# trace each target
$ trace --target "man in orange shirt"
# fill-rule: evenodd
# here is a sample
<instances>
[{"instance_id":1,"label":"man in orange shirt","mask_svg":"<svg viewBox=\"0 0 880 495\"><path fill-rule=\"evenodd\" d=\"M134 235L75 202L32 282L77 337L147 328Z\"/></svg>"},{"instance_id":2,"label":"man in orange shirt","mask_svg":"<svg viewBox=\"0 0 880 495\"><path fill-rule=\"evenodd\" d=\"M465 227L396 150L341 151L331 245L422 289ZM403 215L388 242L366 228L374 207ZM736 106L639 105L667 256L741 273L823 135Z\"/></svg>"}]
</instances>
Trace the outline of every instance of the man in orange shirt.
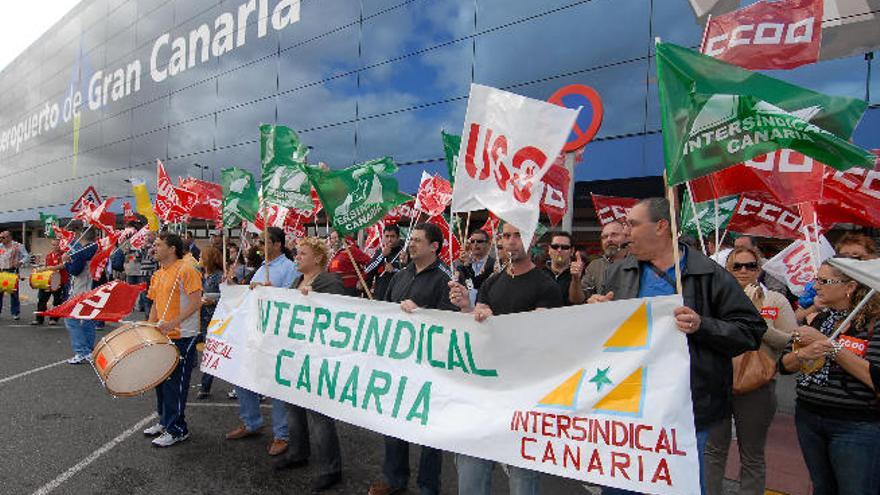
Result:
<instances>
[{"instance_id":1,"label":"man in orange shirt","mask_svg":"<svg viewBox=\"0 0 880 495\"><path fill-rule=\"evenodd\" d=\"M182 259L185 251L183 241L179 236L167 232L159 235L154 244L154 255L161 268L152 275L148 297L153 302L148 322L157 324L158 328L172 340L180 352L180 361L170 376L156 387L157 409L160 419L159 423L144 430L146 436L155 438L151 443L157 447L169 447L187 439L189 435L184 413L192 370L197 360L196 351L196 342L199 331L199 310L201 306L202 292L201 276L191 264Z\"/></svg>"}]
</instances>

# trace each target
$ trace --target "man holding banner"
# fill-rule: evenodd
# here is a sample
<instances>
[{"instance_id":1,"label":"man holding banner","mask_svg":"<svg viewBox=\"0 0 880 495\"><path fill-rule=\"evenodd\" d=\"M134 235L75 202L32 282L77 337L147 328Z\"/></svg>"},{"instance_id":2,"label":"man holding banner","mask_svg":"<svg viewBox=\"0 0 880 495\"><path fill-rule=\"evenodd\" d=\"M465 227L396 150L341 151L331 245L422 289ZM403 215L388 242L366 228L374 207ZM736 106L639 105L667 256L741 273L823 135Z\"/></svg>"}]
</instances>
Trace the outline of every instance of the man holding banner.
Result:
<instances>
[{"instance_id":1,"label":"man holding banner","mask_svg":"<svg viewBox=\"0 0 880 495\"><path fill-rule=\"evenodd\" d=\"M681 288L685 305L675 309L676 326L686 334L691 358L691 392L701 471L701 487L705 493L702 456L711 428L731 411L732 382L732 358L746 351L759 349L766 324L735 280L725 269L696 250L690 250L681 244ZM664 198L649 198L638 203L630 210L627 221L631 229L630 256L608 269L604 291L590 298L588 303L676 294L676 273L669 203ZM603 493L630 493L607 488Z\"/></svg>"},{"instance_id":2,"label":"man holding banner","mask_svg":"<svg viewBox=\"0 0 880 495\"><path fill-rule=\"evenodd\" d=\"M492 276L484 282L477 296L477 305L471 306L467 287L456 282L449 282L450 300L464 312L473 314L477 321L483 321L492 316L559 307L563 305L563 295L558 285L548 273L533 263L522 241L520 230L506 222L503 227L501 236L511 264L506 270ZM495 462L458 453L457 458L459 493L469 495L489 495L491 491L491 480ZM511 495L534 495L539 493L540 472L509 465L509 487Z\"/></svg>"},{"instance_id":3,"label":"man holding banner","mask_svg":"<svg viewBox=\"0 0 880 495\"><path fill-rule=\"evenodd\" d=\"M449 300L447 267L444 267L438 257L443 245L443 234L435 224L423 223L414 226L409 242L410 263L394 275L385 294L385 301L399 303L402 310L409 313L421 308L448 310L458 310ZM377 482L370 486L369 495L388 495L401 492L407 485L409 477L409 443L403 440L385 435L385 458L383 466L384 482ZM442 450L422 445L419 464L418 483L421 494L440 494L440 476L442 464Z\"/></svg>"}]
</instances>

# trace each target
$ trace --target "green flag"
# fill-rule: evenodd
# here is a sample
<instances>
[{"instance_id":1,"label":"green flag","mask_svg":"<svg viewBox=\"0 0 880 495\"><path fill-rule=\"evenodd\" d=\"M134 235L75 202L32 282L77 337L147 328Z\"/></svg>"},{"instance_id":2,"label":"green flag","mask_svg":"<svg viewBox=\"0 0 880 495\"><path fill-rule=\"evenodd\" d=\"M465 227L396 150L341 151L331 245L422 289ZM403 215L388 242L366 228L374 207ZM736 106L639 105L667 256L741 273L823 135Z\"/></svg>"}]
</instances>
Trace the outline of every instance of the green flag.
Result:
<instances>
[{"instance_id":1,"label":"green flag","mask_svg":"<svg viewBox=\"0 0 880 495\"><path fill-rule=\"evenodd\" d=\"M461 136L449 134L441 130L441 134L443 145L450 183L454 184L456 170L461 141Z\"/></svg>"},{"instance_id":2,"label":"green flag","mask_svg":"<svg viewBox=\"0 0 880 495\"><path fill-rule=\"evenodd\" d=\"M306 172L320 199L334 229L341 235L349 234L370 226L382 219L390 209L413 198L399 192L397 180L389 175L397 171L397 167L391 158L373 160L341 170L327 171L307 167Z\"/></svg>"},{"instance_id":3,"label":"green flag","mask_svg":"<svg viewBox=\"0 0 880 495\"><path fill-rule=\"evenodd\" d=\"M691 201L688 193L686 190L682 201L681 216L681 225L682 232L696 237L701 233L704 238L711 232L716 230L715 200L695 203L697 213L696 218L699 218L700 231L698 232ZM735 210L739 198L737 195L733 195L717 199L718 209L717 217L718 221L717 230L721 231L725 230Z\"/></svg>"},{"instance_id":4,"label":"green flag","mask_svg":"<svg viewBox=\"0 0 880 495\"><path fill-rule=\"evenodd\" d=\"M847 142L866 108L866 102L852 98L828 96L732 65L672 44L658 42L656 46L659 95L668 184L678 184L779 149L793 149L839 170L844 170L854 166L873 168L874 158L871 153Z\"/></svg>"},{"instance_id":5,"label":"green flag","mask_svg":"<svg viewBox=\"0 0 880 495\"><path fill-rule=\"evenodd\" d=\"M223 199L223 221L224 225L230 226L238 220L247 220L253 222L259 207L259 200L256 185L252 174L242 169L236 168L229 168L221 170L221 179Z\"/></svg>"},{"instance_id":6,"label":"green flag","mask_svg":"<svg viewBox=\"0 0 880 495\"><path fill-rule=\"evenodd\" d=\"M55 234L53 226L58 224L58 219L57 215L47 214L40 212L40 221L44 228L44 237L52 239L55 238Z\"/></svg>"},{"instance_id":7,"label":"green flag","mask_svg":"<svg viewBox=\"0 0 880 495\"><path fill-rule=\"evenodd\" d=\"M304 161L308 153L308 148L300 142L298 137L294 131L284 126L260 125L262 179L262 195L266 203L273 204L289 208L296 208L306 210L312 208L309 180L306 174Z\"/></svg>"}]
</instances>

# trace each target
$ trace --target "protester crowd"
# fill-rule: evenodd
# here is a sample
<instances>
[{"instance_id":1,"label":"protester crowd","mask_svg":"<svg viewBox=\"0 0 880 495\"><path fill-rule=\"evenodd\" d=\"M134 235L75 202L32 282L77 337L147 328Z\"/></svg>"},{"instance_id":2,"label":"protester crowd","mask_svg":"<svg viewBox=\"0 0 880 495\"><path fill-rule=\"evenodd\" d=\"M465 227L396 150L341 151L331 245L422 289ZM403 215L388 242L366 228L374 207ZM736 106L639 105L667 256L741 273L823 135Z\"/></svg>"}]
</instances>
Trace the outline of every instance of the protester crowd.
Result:
<instances>
[{"instance_id":1,"label":"protester crowd","mask_svg":"<svg viewBox=\"0 0 880 495\"><path fill-rule=\"evenodd\" d=\"M157 447L169 447L189 438L185 409L192 371L198 362L197 346L204 338L223 284L278 287L377 299L394 303L407 313L422 308L471 313L478 322L499 315L573 305L673 294L677 292L673 233L667 200L651 197L632 207L625 222L612 222L601 227L601 255L589 261L568 232L551 232L535 247L523 245L519 230L506 223L496 233L476 228L468 234L460 258L449 268L439 258L447 240L436 224L420 222L404 232L399 225L386 225L379 248L370 256L352 239L338 236L287 238L281 229L270 226L264 236L245 234L235 243L216 235L200 250L190 235L152 234L141 250L122 243L114 252L100 281L94 281L86 266L97 250L93 231L72 225L79 238L64 254L54 240L39 269L60 273L61 288L39 290L39 312L111 279L147 286L134 308L171 337L182 357L172 375L156 388L159 422L143 431ZM805 296L794 297L782 283L762 271L764 255L753 237L741 236L730 246L714 246L705 254L685 237L679 245L681 288L685 305L674 310L677 328L686 334L691 358L691 389L703 493L720 494L734 425L741 465L739 494L764 494L766 474L765 449L769 427L776 412L776 375L797 373L796 422L799 442L816 493L880 493L880 411L877 394L880 383L880 300L874 298L859 311L847 336L867 344L861 356L828 338L869 289L825 262ZM266 447L276 470L294 469L310 462L319 466L313 488L318 492L339 484L344 469L334 419L277 399L271 399L271 439ZM409 443L386 436L382 477L363 489L372 495L404 493L410 481ZM237 386L228 398L238 400L241 424L224 436L230 442L264 433L260 394ZM459 454L455 456L460 494L489 494L494 462ZM443 451L421 446L416 481L420 494L439 494ZM65 318L74 354L69 364L90 362L98 322ZM4 231L0 235L0 272L23 274L29 258L23 246ZM836 244L836 255L863 260L878 256L874 240L863 234L847 233ZM541 474L514 466L508 468L511 494L539 494ZM196 399L211 397L213 376L202 374ZM16 321L21 316L17 290L10 293L10 313ZM604 488L602 493L630 493L620 489ZM44 317L37 315L31 324L44 325Z\"/></svg>"}]
</instances>

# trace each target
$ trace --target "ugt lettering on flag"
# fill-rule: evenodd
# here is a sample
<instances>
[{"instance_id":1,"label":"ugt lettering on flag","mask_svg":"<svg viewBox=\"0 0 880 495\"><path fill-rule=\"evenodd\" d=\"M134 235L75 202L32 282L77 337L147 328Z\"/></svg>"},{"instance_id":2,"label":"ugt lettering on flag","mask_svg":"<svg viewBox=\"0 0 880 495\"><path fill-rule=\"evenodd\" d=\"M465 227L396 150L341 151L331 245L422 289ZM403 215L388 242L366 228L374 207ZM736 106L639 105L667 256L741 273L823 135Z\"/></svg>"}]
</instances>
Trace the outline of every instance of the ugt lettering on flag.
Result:
<instances>
[{"instance_id":1,"label":"ugt lettering on flag","mask_svg":"<svg viewBox=\"0 0 880 495\"><path fill-rule=\"evenodd\" d=\"M578 114L578 110L569 109L478 84L472 84L464 127L452 201L452 212L486 209L520 229L524 245L528 246L535 231L539 216L539 204L543 195L542 178L562 149Z\"/></svg>"}]
</instances>

